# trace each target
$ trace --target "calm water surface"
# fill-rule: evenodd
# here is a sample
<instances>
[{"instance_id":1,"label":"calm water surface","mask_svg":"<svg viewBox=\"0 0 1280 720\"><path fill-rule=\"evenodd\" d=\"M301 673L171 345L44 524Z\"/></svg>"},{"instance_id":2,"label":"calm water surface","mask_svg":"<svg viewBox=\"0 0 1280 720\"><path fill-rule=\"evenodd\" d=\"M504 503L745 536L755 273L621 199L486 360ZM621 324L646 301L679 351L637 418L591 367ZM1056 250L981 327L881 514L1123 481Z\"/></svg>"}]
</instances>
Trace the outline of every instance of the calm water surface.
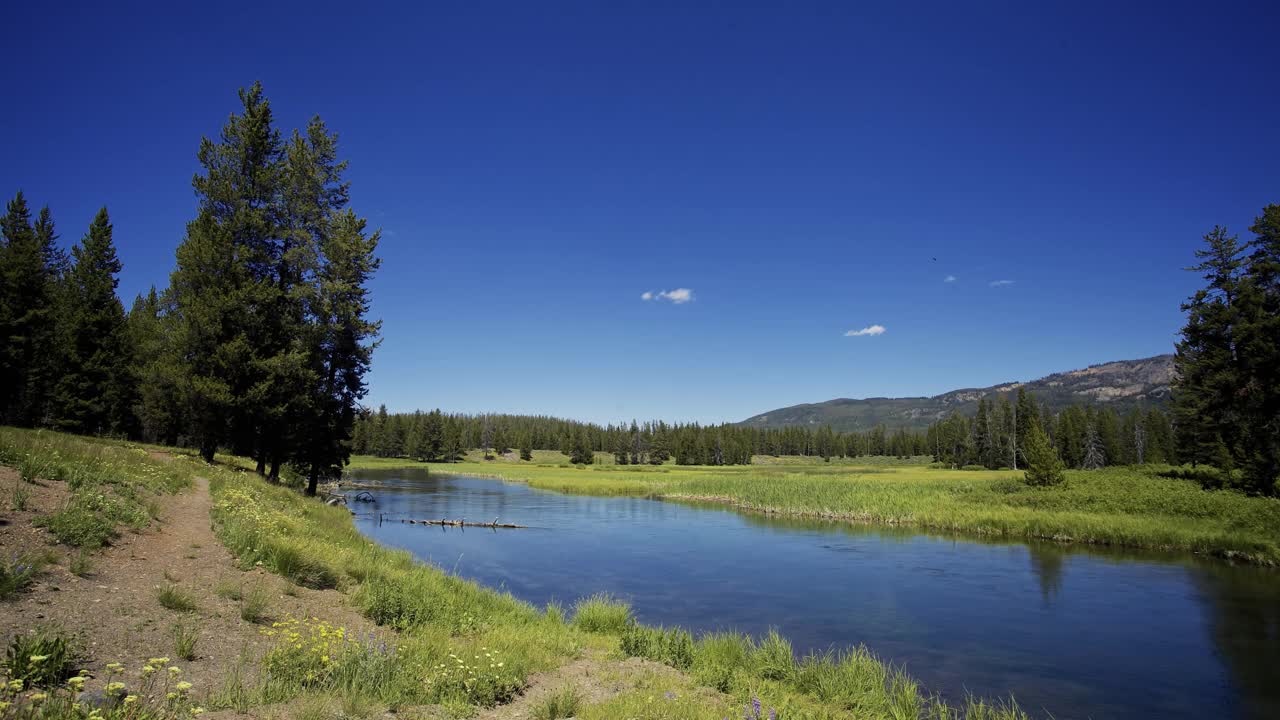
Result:
<instances>
[{"instance_id":1,"label":"calm water surface","mask_svg":"<svg viewBox=\"0 0 1280 720\"><path fill-rule=\"evenodd\" d=\"M555 599L569 606L577 598L604 590L627 599L641 621L702 631L732 628L759 636L776 626L800 653L865 644L884 659L903 664L930 689L956 699L968 691L985 696L1015 695L1024 708L1059 718L1280 718L1280 572L1171 555L1107 553L1049 545L1001 544L852 525L767 518L711 508L633 498L599 498L563 495L494 480L400 470L358 472L358 480L377 483L376 504L358 506L357 526L370 537L539 606ZM444 529L402 524L400 518L503 519L534 527L522 530Z\"/></svg>"}]
</instances>

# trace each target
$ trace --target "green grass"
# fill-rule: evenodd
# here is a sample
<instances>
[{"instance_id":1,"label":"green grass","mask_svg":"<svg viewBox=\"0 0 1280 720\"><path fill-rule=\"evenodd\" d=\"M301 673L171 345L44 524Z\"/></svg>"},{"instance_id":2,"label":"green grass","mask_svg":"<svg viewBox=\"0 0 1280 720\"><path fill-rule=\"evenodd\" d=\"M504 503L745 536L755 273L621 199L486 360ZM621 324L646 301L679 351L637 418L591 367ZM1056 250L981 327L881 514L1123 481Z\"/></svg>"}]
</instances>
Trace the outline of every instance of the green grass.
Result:
<instances>
[{"instance_id":1,"label":"green grass","mask_svg":"<svg viewBox=\"0 0 1280 720\"><path fill-rule=\"evenodd\" d=\"M570 686L554 692L535 705L532 714L533 720L564 720L576 716L582 703L581 697L576 688Z\"/></svg>"},{"instance_id":2,"label":"green grass","mask_svg":"<svg viewBox=\"0 0 1280 720\"><path fill-rule=\"evenodd\" d=\"M45 558L38 556L25 555L23 556L0 560L0 600L9 600L25 589L33 582L45 563Z\"/></svg>"},{"instance_id":3,"label":"green grass","mask_svg":"<svg viewBox=\"0 0 1280 720\"><path fill-rule=\"evenodd\" d=\"M68 501L56 511L37 517L34 523L49 530L58 542L75 547L92 549L109 543L124 528L141 530L151 523L158 510L157 496L175 493L189 487L199 465L186 457L167 461L156 459L141 447L115 441L90 439L43 430L26 430L3 427L0 431L0 464L17 468L24 482L65 482L72 492Z\"/></svg>"},{"instance_id":4,"label":"green grass","mask_svg":"<svg viewBox=\"0 0 1280 720\"><path fill-rule=\"evenodd\" d=\"M431 465L433 472L480 475L527 483L532 487L571 494L637 496L726 505L760 513L919 528L1016 541L1035 539L1147 549L1187 551L1267 565L1280 564L1280 499L1247 496L1231 490L1206 490L1190 480L1167 477L1169 466L1117 467L1094 471L1068 471L1065 484L1044 489L1024 485L1021 472L948 470L924 466L815 464L799 465L711 467L693 466L597 466L579 468L542 464L456 463Z\"/></svg>"},{"instance_id":5,"label":"green grass","mask_svg":"<svg viewBox=\"0 0 1280 720\"><path fill-rule=\"evenodd\" d=\"M573 625L588 632L620 634L632 623L630 607L607 594L596 594L579 600L574 606Z\"/></svg>"},{"instance_id":6,"label":"green grass","mask_svg":"<svg viewBox=\"0 0 1280 720\"><path fill-rule=\"evenodd\" d=\"M195 660L199 634L197 627L176 622L172 627L175 654L180 658L187 661Z\"/></svg>"},{"instance_id":7,"label":"green grass","mask_svg":"<svg viewBox=\"0 0 1280 720\"><path fill-rule=\"evenodd\" d=\"M708 635L696 640L686 631L647 628L635 624L627 604L599 594L579 601L569 613L556 604L542 611L514 598L415 561L408 553L377 546L355 530L347 510L323 505L284 487L270 485L250 474L222 469L210 473L216 533L246 568L258 564L291 578L298 563L325 571L366 617L394 632L371 640L332 639L340 635L321 619L285 619L272 624L282 641L266 658L267 683L253 687L240 680L217 694L230 707L328 695L392 707L438 704L455 717L510 700L524 688L531 673L550 671L591 649L650 658L688 672L676 683L653 681L679 696L656 705L651 694L626 693L601 705L582 705L576 717L720 718L738 714L756 692L771 706L789 710L783 717L846 717L843 707L821 700L803 676L785 639L774 633L757 643L744 635ZM865 667L857 682L842 680L841 695L864 707L887 708L905 706L939 711L946 717L964 718L964 708L952 708L927 695L906 675L860 651Z\"/></svg>"},{"instance_id":8,"label":"green grass","mask_svg":"<svg viewBox=\"0 0 1280 720\"><path fill-rule=\"evenodd\" d=\"M247 592L243 593L240 599L240 616L243 621L254 623L258 623L266 619L269 606L269 596L264 587L254 586Z\"/></svg>"},{"instance_id":9,"label":"green grass","mask_svg":"<svg viewBox=\"0 0 1280 720\"><path fill-rule=\"evenodd\" d=\"M178 612L189 613L196 611L196 602L190 593L173 584L169 584L158 588L157 593L157 600L162 607Z\"/></svg>"}]
</instances>

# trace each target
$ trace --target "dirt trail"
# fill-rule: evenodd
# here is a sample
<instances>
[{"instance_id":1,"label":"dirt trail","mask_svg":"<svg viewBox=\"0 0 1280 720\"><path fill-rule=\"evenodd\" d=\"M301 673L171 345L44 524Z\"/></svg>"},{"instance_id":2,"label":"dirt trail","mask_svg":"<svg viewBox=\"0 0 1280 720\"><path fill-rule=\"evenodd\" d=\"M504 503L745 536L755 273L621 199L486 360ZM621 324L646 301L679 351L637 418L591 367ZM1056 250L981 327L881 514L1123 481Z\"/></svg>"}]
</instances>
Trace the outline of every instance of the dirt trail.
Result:
<instances>
[{"instance_id":1,"label":"dirt trail","mask_svg":"<svg viewBox=\"0 0 1280 720\"><path fill-rule=\"evenodd\" d=\"M301 588L260 568L242 571L211 529L211 501L207 480L198 477L194 489L161 499L163 516L144 532L123 532L111 545L91 555L92 571L80 578L68 570L77 551L55 544L47 532L32 525L34 517L55 511L70 495L64 483L40 481L32 486L28 507L22 512L0 507L0 554L7 556L45 552L58 557L30 588L13 600L0 603L0 634L6 647L11 637L50 624L80 635L86 654L83 665L100 676L105 663L122 662L133 677L149 657L168 656L194 686L198 698L218 691L237 671L247 683L256 676L260 658L272 645L261 629L285 615L319 617L358 633L376 631L375 626L349 606L339 591ZM676 671L662 664L635 658L620 660L593 651L557 669L531 676L525 692L511 703L480 712L478 720L522 720L532 718L536 708L548 695L573 686L585 705L599 703ZM229 585L246 593L258 587L269 596L266 618L255 623L241 619L241 602L218 594ZM179 612L161 607L157 595L160 588L173 585L190 595L197 606L195 612ZM175 651L174 625L197 629L198 639L194 661L179 660ZM298 708L287 705L250 708L250 715L280 719L298 714ZM0 466L0 484L17 481L16 471ZM439 715L436 708L420 708L413 714L427 719ZM208 714L210 720L234 716L232 710Z\"/></svg>"},{"instance_id":2,"label":"dirt trail","mask_svg":"<svg viewBox=\"0 0 1280 720\"><path fill-rule=\"evenodd\" d=\"M295 616L314 615L362 633L373 626L344 603L342 595L335 590L319 591L298 587L259 568L242 572L211 530L211 502L206 479L198 478L194 489L161 500L164 508L160 520L141 533L123 532L112 545L91 555L91 572L79 578L68 570L75 551L54 544L46 532L30 525L34 515L55 509L69 496L63 483L43 482L37 486L28 512L5 511L0 522L0 546L4 555L52 551L62 557L57 564L47 568L33 586L14 600L0 604L0 628L6 647L10 637L50 623L82 636L88 668L100 670L105 663L118 661L134 671L152 656L170 657L199 691L215 691L239 664L247 677L255 674L258 657L271 645L260 629L288 613ZM256 623L241 620L241 601L219 596L218 586L235 587L245 594L258 587L268 597L267 618ZM187 613L163 608L156 597L159 589L172 584L193 597L197 610ZM196 660L180 661L175 651L174 624L197 629Z\"/></svg>"}]
</instances>

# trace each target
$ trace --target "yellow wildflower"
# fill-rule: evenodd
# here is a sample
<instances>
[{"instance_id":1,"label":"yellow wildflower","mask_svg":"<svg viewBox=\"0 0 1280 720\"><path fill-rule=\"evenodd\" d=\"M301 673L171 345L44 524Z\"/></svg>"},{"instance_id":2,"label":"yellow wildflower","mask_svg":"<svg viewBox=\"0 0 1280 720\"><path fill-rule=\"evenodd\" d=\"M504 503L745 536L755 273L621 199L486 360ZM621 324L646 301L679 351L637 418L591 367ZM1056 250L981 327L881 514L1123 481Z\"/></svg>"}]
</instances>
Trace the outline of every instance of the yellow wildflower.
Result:
<instances>
[{"instance_id":1,"label":"yellow wildflower","mask_svg":"<svg viewBox=\"0 0 1280 720\"><path fill-rule=\"evenodd\" d=\"M29 696L29 700L35 703L39 703L43 701L47 698L47 693L42 692L38 692L33 694Z\"/></svg>"},{"instance_id":2,"label":"yellow wildflower","mask_svg":"<svg viewBox=\"0 0 1280 720\"><path fill-rule=\"evenodd\" d=\"M30 662L37 664L41 663L48 659L49 655L30 655L29 658Z\"/></svg>"},{"instance_id":3,"label":"yellow wildflower","mask_svg":"<svg viewBox=\"0 0 1280 720\"><path fill-rule=\"evenodd\" d=\"M182 673L181 669L175 666L170 666L168 669L168 673L172 676L176 677L178 675Z\"/></svg>"},{"instance_id":4,"label":"yellow wildflower","mask_svg":"<svg viewBox=\"0 0 1280 720\"><path fill-rule=\"evenodd\" d=\"M139 696L132 694L125 696L123 703L128 704L132 704L137 702Z\"/></svg>"},{"instance_id":5,"label":"yellow wildflower","mask_svg":"<svg viewBox=\"0 0 1280 720\"><path fill-rule=\"evenodd\" d=\"M10 680L7 684L8 689L14 692L18 692L23 689L24 683L22 679L13 679L15 680Z\"/></svg>"},{"instance_id":6,"label":"yellow wildflower","mask_svg":"<svg viewBox=\"0 0 1280 720\"><path fill-rule=\"evenodd\" d=\"M176 684L176 689L180 692L185 692L189 691L192 687L192 683L185 681L181 681Z\"/></svg>"}]
</instances>

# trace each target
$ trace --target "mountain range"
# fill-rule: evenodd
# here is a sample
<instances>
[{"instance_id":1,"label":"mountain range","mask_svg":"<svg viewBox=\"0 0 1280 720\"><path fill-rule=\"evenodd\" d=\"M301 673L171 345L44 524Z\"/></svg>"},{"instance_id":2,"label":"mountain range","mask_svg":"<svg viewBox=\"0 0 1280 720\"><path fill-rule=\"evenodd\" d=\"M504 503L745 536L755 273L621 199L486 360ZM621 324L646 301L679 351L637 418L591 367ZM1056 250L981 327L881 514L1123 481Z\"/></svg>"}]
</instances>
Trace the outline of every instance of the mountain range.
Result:
<instances>
[{"instance_id":1,"label":"mountain range","mask_svg":"<svg viewBox=\"0 0 1280 720\"><path fill-rule=\"evenodd\" d=\"M994 399L1023 387L1054 413L1072 404L1085 403L1103 405L1122 413L1139 406L1164 406L1170 398L1170 383L1174 376L1173 355L1166 354L1143 359L1111 362L1054 374L1029 382L1011 382L984 388L970 388L954 390L931 397L836 399L823 402L790 406L755 415L737 424L765 428L828 425L839 431L867 430L881 424L891 429L901 427L921 429L955 411L972 416L981 398Z\"/></svg>"}]
</instances>

